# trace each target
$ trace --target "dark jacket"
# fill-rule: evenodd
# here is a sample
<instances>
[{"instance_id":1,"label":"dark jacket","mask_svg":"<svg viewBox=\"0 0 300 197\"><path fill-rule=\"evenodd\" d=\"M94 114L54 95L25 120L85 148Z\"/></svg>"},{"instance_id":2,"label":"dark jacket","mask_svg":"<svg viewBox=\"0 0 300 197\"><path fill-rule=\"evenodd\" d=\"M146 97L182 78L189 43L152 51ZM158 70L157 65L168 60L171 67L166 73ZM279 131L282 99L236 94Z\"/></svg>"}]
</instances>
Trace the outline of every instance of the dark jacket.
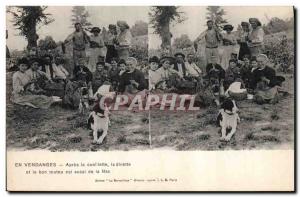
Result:
<instances>
[{"instance_id":1,"label":"dark jacket","mask_svg":"<svg viewBox=\"0 0 300 197\"><path fill-rule=\"evenodd\" d=\"M93 77L93 75L88 68L84 66L84 67L81 68L80 66L75 66L74 70L73 71L74 75L74 79L77 81L81 80L82 81L86 81L86 83L88 83L92 81Z\"/></svg>"},{"instance_id":2,"label":"dark jacket","mask_svg":"<svg viewBox=\"0 0 300 197\"><path fill-rule=\"evenodd\" d=\"M184 62L180 62L176 61L174 65L174 70L179 71L178 66L178 64L181 64L182 65L183 75L185 78L186 74L186 70L185 63Z\"/></svg>"},{"instance_id":3,"label":"dark jacket","mask_svg":"<svg viewBox=\"0 0 300 197\"><path fill-rule=\"evenodd\" d=\"M124 92L126 88L126 86L131 84L130 81L131 80L135 80L139 85L140 86L136 87L138 90L142 90L147 89L147 83L144 76L142 72L136 69L131 73L126 72L121 75L120 78L119 89L118 87L119 92Z\"/></svg>"},{"instance_id":4,"label":"dark jacket","mask_svg":"<svg viewBox=\"0 0 300 197\"><path fill-rule=\"evenodd\" d=\"M214 68L217 73L219 80L222 79L226 78L225 77L225 71L219 64L215 64L214 67L212 63L208 63L210 64L207 64L206 68L206 72L208 76L209 77L213 77L210 75L214 74L212 73L213 69Z\"/></svg>"},{"instance_id":5,"label":"dark jacket","mask_svg":"<svg viewBox=\"0 0 300 197\"><path fill-rule=\"evenodd\" d=\"M257 68L253 70L252 81L251 86L254 90L256 87L258 82L260 82L263 77L264 77L269 80L270 80L270 84L269 82L268 86L271 87L275 86L276 82L276 74L275 70L267 66L263 69L261 69Z\"/></svg>"}]
</instances>

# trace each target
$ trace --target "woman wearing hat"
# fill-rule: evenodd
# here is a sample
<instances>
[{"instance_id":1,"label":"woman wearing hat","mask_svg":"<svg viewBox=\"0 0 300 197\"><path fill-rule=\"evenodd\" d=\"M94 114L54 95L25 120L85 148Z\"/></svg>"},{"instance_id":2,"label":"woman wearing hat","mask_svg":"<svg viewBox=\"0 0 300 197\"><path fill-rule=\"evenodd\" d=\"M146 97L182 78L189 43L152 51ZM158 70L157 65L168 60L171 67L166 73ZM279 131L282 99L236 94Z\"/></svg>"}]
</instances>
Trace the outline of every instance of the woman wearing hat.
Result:
<instances>
[{"instance_id":1,"label":"woman wearing hat","mask_svg":"<svg viewBox=\"0 0 300 197\"><path fill-rule=\"evenodd\" d=\"M249 24L250 22L252 28L249 34L248 39L248 44L251 54L251 56L256 56L262 53L264 38L264 32L262 28L261 22L256 18L250 18L249 20Z\"/></svg>"},{"instance_id":2,"label":"woman wearing hat","mask_svg":"<svg viewBox=\"0 0 300 197\"><path fill-rule=\"evenodd\" d=\"M127 59L129 56L129 49L131 45L131 41L132 37L131 33L129 29L129 25L124 21L119 21L118 20L117 25L120 29L120 32L118 36L117 35L116 44L116 51L117 49L119 59Z\"/></svg>"},{"instance_id":3,"label":"woman wearing hat","mask_svg":"<svg viewBox=\"0 0 300 197\"><path fill-rule=\"evenodd\" d=\"M223 27L224 32L225 30L226 32L227 33L223 34L223 44L220 57L221 66L222 66L224 70L228 70L227 69L229 66L229 61L231 58L231 54L235 52L236 45L237 43L235 35L232 32L232 31L234 27L232 25L228 24Z\"/></svg>"},{"instance_id":4,"label":"woman wearing hat","mask_svg":"<svg viewBox=\"0 0 300 197\"><path fill-rule=\"evenodd\" d=\"M247 41L248 41L249 33L250 32L249 23L247 22L242 22L241 24L242 30L239 34L239 37L238 42L240 46L239 54L238 58L239 60L243 60L243 57L246 55L250 55L250 49L249 49Z\"/></svg>"},{"instance_id":5,"label":"woman wearing hat","mask_svg":"<svg viewBox=\"0 0 300 197\"><path fill-rule=\"evenodd\" d=\"M99 56L105 58L106 54L106 50L102 36L100 34L101 31L99 27L94 27L91 29L91 33L93 33L90 37L90 54L88 67L91 72L94 72L96 69L96 64L98 61Z\"/></svg>"},{"instance_id":6,"label":"woman wearing hat","mask_svg":"<svg viewBox=\"0 0 300 197\"><path fill-rule=\"evenodd\" d=\"M37 77L40 76L41 72L42 71L38 71L39 61L38 59L32 60L32 64L33 68L35 71L33 72L28 70L28 67L29 63L27 59L28 58L23 58L19 60L18 64L19 70L14 73L13 78L13 92L11 100L16 104L25 105L35 108L40 108L47 109L53 103L61 100L56 97L50 97L43 95L37 95L32 89Z\"/></svg>"},{"instance_id":7,"label":"woman wearing hat","mask_svg":"<svg viewBox=\"0 0 300 197\"><path fill-rule=\"evenodd\" d=\"M111 62L112 60L112 58L117 58L118 56L118 54L116 50L114 45L116 40L117 32L117 30L116 25L110 24L109 24L107 33L104 36L104 42L106 46L107 50L106 58L106 62Z\"/></svg>"}]
</instances>

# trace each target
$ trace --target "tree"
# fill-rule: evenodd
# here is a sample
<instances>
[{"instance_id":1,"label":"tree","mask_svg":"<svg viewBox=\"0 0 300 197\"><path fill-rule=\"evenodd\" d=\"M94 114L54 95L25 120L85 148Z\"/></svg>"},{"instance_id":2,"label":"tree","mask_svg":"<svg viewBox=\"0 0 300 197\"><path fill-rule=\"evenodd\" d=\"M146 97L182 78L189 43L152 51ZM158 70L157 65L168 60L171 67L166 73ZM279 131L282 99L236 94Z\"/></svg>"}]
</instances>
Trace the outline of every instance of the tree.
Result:
<instances>
[{"instance_id":1,"label":"tree","mask_svg":"<svg viewBox=\"0 0 300 197\"><path fill-rule=\"evenodd\" d=\"M57 46L56 42L55 42L51 36L46 36L45 39L40 39L38 43L38 47L42 50L48 50L55 49Z\"/></svg>"},{"instance_id":2,"label":"tree","mask_svg":"<svg viewBox=\"0 0 300 197\"><path fill-rule=\"evenodd\" d=\"M222 6L209 6L206 8L208 12L207 11L206 18L208 20L212 20L216 26L220 28L220 25L223 23L227 23L227 20L223 18L226 13L221 7Z\"/></svg>"},{"instance_id":3,"label":"tree","mask_svg":"<svg viewBox=\"0 0 300 197\"><path fill-rule=\"evenodd\" d=\"M85 6L73 6L72 12L72 16L71 21L73 26L71 27L73 28L75 23L80 23L83 28L87 29L91 27L92 25L88 20L89 14L87 10L86 12Z\"/></svg>"},{"instance_id":4,"label":"tree","mask_svg":"<svg viewBox=\"0 0 300 197\"><path fill-rule=\"evenodd\" d=\"M44 25L48 25L55 20L49 16L52 15L44 12L47 8L47 6L17 6L15 7L8 7L7 12L12 14L13 18L12 20L13 24L14 27L20 31L20 35L25 37L28 43L27 45L27 49L30 49L37 46L38 35L37 32L37 28Z\"/></svg>"},{"instance_id":5,"label":"tree","mask_svg":"<svg viewBox=\"0 0 300 197\"><path fill-rule=\"evenodd\" d=\"M175 48L180 49L188 48L192 46L193 44L191 40L190 39L187 34L185 34L181 35L179 38L175 38L174 41L174 43L173 44Z\"/></svg>"},{"instance_id":6,"label":"tree","mask_svg":"<svg viewBox=\"0 0 300 197\"><path fill-rule=\"evenodd\" d=\"M289 26L289 22L288 20L286 21L282 19L276 17L272 17L274 18L271 18L269 22L265 25L263 25L263 28L266 34L275 33L288 30Z\"/></svg>"},{"instance_id":7,"label":"tree","mask_svg":"<svg viewBox=\"0 0 300 197\"><path fill-rule=\"evenodd\" d=\"M150 19L150 23L154 29L154 33L159 35L162 40L161 48L164 49L170 48L171 44L171 39L172 35L170 31L170 24L173 22L181 23L182 22L186 19L184 15L183 17L183 12L178 11L179 7L177 6L152 6L150 9L149 15Z\"/></svg>"},{"instance_id":8,"label":"tree","mask_svg":"<svg viewBox=\"0 0 300 197\"><path fill-rule=\"evenodd\" d=\"M148 35L148 23L147 23L143 21L137 21L131 28L130 30L133 37L137 36Z\"/></svg>"}]
</instances>

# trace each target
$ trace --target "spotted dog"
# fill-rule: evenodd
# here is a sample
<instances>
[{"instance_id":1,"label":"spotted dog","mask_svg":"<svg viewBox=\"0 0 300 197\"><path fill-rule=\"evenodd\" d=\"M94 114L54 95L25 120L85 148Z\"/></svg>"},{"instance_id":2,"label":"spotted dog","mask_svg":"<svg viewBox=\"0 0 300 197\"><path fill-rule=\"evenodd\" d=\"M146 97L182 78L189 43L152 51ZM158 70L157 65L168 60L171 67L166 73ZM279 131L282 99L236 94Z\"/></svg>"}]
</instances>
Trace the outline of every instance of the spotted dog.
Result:
<instances>
[{"instance_id":1,"label":"spotted dog","mask_svg":"<svg viewBox=\"0 0 300 197\"><path fill-rule=\"evenodd\" d=\"M227 98L222 104L218 114L217 121L218 126L222 127L221 128L221 136L220 140L223 141L230 141L231 137L235 134L237 126L237 125L240 121L240 119L238 113L238 109L234 100ZM230 132L226 135L227 130L230 130Z\"/></svg>"}]
</instances>

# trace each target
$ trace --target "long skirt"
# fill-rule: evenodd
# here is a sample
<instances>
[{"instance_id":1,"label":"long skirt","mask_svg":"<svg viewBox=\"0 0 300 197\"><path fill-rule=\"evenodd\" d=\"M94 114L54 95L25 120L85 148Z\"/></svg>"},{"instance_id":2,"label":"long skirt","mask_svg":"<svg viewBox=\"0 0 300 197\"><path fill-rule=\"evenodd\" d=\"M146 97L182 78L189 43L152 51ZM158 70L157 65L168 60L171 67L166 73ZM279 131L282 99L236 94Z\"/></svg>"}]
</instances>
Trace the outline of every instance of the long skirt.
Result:
<instances>
[{"instance_id":1,"label":"long skirt","mask_svg":"<svg viewBox=\"0 0 300 197\"><path fill-rule=\"evenodd\" d=\"M254 101L259 104L269 103L274 104L278 102L278 87L276 86L271 88L263 90L257 90L255 95L254 96Z\"/></svg>"},{"instance_id":2,"label":"long skirt","mask_svg":"<svg viewBox=\"0 0 300 197\"><path fill-rule=\"evenodd\" d=\"M106 62L110 63L112 58L116 58L116 59L118 58L118 54L116 50L114 45L107 45L106 48L107 46L106 61Z\"/></svg>"},{"instance_id":3,"label":"long skirt","mask_svg":"<svg viewBox=\"0 0 300 197\"><path fill-rule=\"evenodd\" d=\"M233 46L231 45L227 46L222 46L220 52L220 64L224 70L227 70L229 66L229 60L231 59L231 55L233 52Z\"/></svg>"},{"instance_id":4,"label":"long skirt","mask_svg":"<svg viewBox=\"0 0 300 197\"><path fill-rule=\"evenodd\" d=\"M48 109L51 105L51 104L55 102L56 101L52 98L54 97L50 97L43 95L31 95L29 94L21 95L17 94L19 95L14 95L12 98L12 102L20 105L24 105L29 106L35 108Z\"/></svg>"},{"instance_id":5,"label":"long skirt","mask_svg":"<svg viewBox=\"0 0 300 197\"><path fill-rule=\"evenodd\" d=\"M117 48L118 58L119 60L122 59L126 60L129 56L129 47L125 46L126 47L121 46Z\"/></svg>"},{"instance_id":6,"label":"long skirt","mask_svg":"<svg viewBox=\"0 0 300 197\"><path fill-rule=\"evenodd\" d=\"M260 46L255 46L249 47L251 54L252 57L255 57L253 56L257 57L257 55L261 54L263 50L263 46L259 45Z\"/></svg>"},{"instance_id":7,"label":"long skirt","mask_svg":"<svg viewBox=\"0 0 300 197\"><path fill-rule=\"evenodd\" d=\"M240 47L238 59L241 60L243 60L243 58L247 53L251 58L251 52L247 44L248 43L240 43Z\"/></svg>"},{"instance_id":8,"label":"long skirt","mask_svg":"<svg viewBox=\"0 0 300 197\"><path fill-rule=\"evenodd\" d=\"M102 48L91 48L90 51L89 62L88 67L89 69L92 73L95 72L96 68L96 65L99 59L99 57L104 57L105 60L106 52L106 48L104 47Z\"/></svg>"}]
</instances>

